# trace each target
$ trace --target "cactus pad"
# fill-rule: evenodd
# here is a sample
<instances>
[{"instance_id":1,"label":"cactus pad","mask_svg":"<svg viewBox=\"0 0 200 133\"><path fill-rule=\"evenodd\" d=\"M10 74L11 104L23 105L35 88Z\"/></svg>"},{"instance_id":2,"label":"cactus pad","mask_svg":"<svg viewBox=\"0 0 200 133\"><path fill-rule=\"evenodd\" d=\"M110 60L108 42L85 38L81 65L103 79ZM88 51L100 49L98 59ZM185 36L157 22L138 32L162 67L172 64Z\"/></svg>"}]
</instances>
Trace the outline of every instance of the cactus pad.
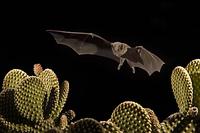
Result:
<instances>
[{"instance_id":1,"label":"cactus pad","mask_svg":"<svg viewBox=\"0 0 200 133\"><path fill-rule=\"evenodd\" d=\"M149 108L145 108L148 113L149 116L152 124L152 131L156 133L159 132L160 128L161 128L160 123L157 116L156 115L153 110Z\"/></svg>"},{"instance_id":2,"label":"cactus pad","mask_svg":"<svg viewBox=\"0 0 200 133\"><path fill-rule=\"evenodd\" d=\"M193 85L193 94L194 92L193 98L194 96L193 101L193 105L197 107L199 110L200 108L200 59L194 59L196 60L192 60L186 67L186 71L187 70L191 78Z\"/></svg>"},{"instance_id":3,"label":"cactus pad","mask_svg":"<svg viewBox=\"0 0 200 133\"><path fill-rule=\"evenodd\" d=\"M36 132L36 130L33 130L35 129L25 124L18 124L12 123L8 121L1 115L0 116L0 132L8 132L23 133L21 132L25 133Z\"/></svg>"},{"instance_id":4,"label":"cactus pad","mask_svg":"<svg viewBox=\"0 0 200 133\"><path fill-rule=\"evenodd\" d=\"M177 103L179 108L179 111L182 113L186 113L188 110L192 105L193 95L193 91L192 82L190 77L187 71L183 67L179 66L172 71L171 79L172 89Z\"/></svg>"},{"instance_id":5,"label":"cactus pad","mask_svg":"<svg viewBox=\"0 0 200 133\"><path fill-rule=\"evenodd\" d=\"M43 119L43 107L45 95L46 94L43 82L38 78L34 76L30 76L22 81L19 85L20 86L16 89L14 97L16 107L21 116L31 120L31 121L35 121L37 122L42 119Z\"/></svg>"},{"instance_id":6,"label":"cactus pad","mask_svg":"<svg viewBox=\"0 0 200 133\"><path fill-rule=\"evenodd\" d=\"M46 111L45 118L50 118L49 114L53 113L51 111L56 109L58 104L59 98L59 84L58 79L56 75L53 71L54 70L48 69L43 70L45 71L40 72L38 76L42 81L44 83L47 94L46 97L46 102L45 109Z\"/></svg>"},{"instance_id":7,"label":"cactus pad","mask_svg":"<svg viewBox=\"0 0 200 133\"><path fill-rule=\"evenodd\" d=\"M17 115L14 113L15 111L13 107L14 107L14 101L13 103L14 99L13 101L14 93L14 89L4 89L0 94L0 114L9 119L10 119L14 120L12 119L16 117L13 117Z\"/></svg>"},{"instance_id":8,"label":"cactus pad","mask_svg":"<svg viewBox=\"0 0 200 133\"><path fill-rule=\"evenodd\" d=\"M177 112L179 113L175 113L171 115L165 120L161 123L161 132L164 133L183 133L181 132L188 133L195 133L195 125L193 121L190 117L184 116L186 115L181 113Z\"/></svg>"},{"instance_id":9,"label":"cactus pad","mask_svg":"<svg viewBox=\"0 0 200 133\"><path fill-rule=\"evenodd\" d=\"M14 70L10 70L6 75L4 78L2 87L3 89L12 88L17 88L20 82L24 79L28 77L28 75L23 71L19 69L12 69Z\"/></svg>"},{"instance_id":10,"label":"cactus pad","mask_svg":"<svg viewBox=\"0 0 200 133\"><path fill-rule=\"evenodd\" d=\"M105 131L105 133L122 133L124 132L120 131L120 129L113 123L109 121L100 121L100 122L103 127Z\"/></svg>"},{"instance_id":11,"label":"cactus pad","mask_svg":"<svg viewBox=\"0 0 200 133\"><path fill-rule=\"evenodd\" d=\"M59 97L58 101L59 101L57 105L56 106L52 106L51 110L51 114L50 112L49 116L54 119L59 116L59 115L63 108L68 96L69 90L69 85L68 81L64 81L61 86L59 92L58 99Z\"/></svg>"},{"instance_id":12,"label":"cactus pad","mask_svg":"<svg viewBox=\"0 0 200 133\"><path fill-rule=\"evenodd\" d=\"M151 123L150 118L147 111L140 105L137 103L131 101L127 101L118 105L114 110L111 116L111 119L110 119L115 125L119 127L121 131L126 132L130 132L145 133L149 133L152 131L152 127Z\"/></svg>"},{"instance_id":13,"label":"cactus pad","mask_svg":"<svg viewBox=\"0 0 200 133\"><path fill-rule=\"evenodd\" d=\"M34 72L36 76L29 76L23 71L19 69L14 69L8 72L5 77L3 83L3 89L0 94L0 132L44 132L48 131L56 126L56 121L63 118L59 116L66 101L69 89L69 82L65 81L60 90L57 77L55 73L51 69L47 69L43 70L40 64L36 64L34 67ZM62 123L62 128L65 129L68 125ZM48 116L48 118L44 116Z\"/></svg>"},{"instance_id":14,"label":"cactus pad","mask_svg":"<svg viewBox=\"0 0 200 133\"><path fill-rule=\"evenodd\" d=\"M84 118L82 119L81 119L77 121L73 124L70 125L69 129L70 133L105 133L103 126L96 120L92 118Z\"/></svg>"}]
</instances>

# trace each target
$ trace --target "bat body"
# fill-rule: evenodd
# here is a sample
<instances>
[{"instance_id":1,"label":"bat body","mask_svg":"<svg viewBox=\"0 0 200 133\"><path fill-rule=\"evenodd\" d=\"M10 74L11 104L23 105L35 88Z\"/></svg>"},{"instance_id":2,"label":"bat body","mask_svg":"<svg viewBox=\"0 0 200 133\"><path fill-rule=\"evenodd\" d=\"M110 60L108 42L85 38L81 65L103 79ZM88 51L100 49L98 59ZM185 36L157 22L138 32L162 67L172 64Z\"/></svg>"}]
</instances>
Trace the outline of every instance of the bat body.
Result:
<instances>
[{"instance_id":1,"label":"bat body","mask_svg":"<svg viewBox=\"0 0 200 133\"><path fill-rule=\"evenodd\" d=\"M82 55L86 54L95 55L106 57L116 61L120 64L118 66L118 70L120 69L124 62L124 61L128 61L127 62L132 69L134 74L135 72L135 66L144 70L150 75L156 71L160 72L161 68L164 63L161 59L146 49L142 46L131 47L128 45L124 43L118 42L111 42L105 39L98 35L92 33L76 32L61 31L55 30L47 30L54 38L56 40L57 44L62 44L67 46L73 49L77 54Z\"/></svg>"}]
</instances>

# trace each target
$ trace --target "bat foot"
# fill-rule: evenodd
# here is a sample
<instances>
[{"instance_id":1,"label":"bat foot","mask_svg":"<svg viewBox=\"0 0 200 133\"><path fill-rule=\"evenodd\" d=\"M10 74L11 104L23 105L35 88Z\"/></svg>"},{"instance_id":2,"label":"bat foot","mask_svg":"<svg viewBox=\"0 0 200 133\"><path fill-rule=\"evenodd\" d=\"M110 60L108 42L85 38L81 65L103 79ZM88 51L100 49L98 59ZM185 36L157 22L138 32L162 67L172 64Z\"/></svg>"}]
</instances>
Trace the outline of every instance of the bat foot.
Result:
<instances>
[{"instance_id":1,"label":"bat foot","mask_svg":"<svg viewBox=\"0 0 200 133\"><path fill-rule=\"evenodd\" d=\"M123 64L119 64L117 68L117 70L120 70L122 65Z\"/></svg>"},{"instance_id":2,"label":"bat foot","mask_svg":"<svg viewBox=\"0 0 200 133\"><path fill-rule=\"evenodd\" d=\"M120 58L120 62L117 69L120 70L125 60L124 58Z\"/></svg>"},{"instance_id":3,"label":"bat foot","mask_svg":"<svg viewBox=\"0 0 200 133\"><path fill-rule=\"evenodd\" d=\"M132 67L132 73L135 74L135 69L136 68Z\"/></svg>"}]
</instances>

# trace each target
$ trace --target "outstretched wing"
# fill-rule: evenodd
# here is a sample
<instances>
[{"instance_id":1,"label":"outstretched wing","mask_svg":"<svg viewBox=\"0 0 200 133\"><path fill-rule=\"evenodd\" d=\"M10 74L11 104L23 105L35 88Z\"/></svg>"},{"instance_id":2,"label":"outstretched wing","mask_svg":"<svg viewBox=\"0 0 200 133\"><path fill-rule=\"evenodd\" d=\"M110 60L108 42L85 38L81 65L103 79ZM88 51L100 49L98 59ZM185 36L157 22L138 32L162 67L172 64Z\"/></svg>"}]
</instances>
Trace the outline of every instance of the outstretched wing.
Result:
<instances>
[{"instance_id":1,"label":"outstretched wing","mask_svg":"<svg viewBox=\"0 0 200 133\"><path fill-rule=\"evenodd\" d=\"M133 48L128 48L127 52L122 56L122 57L126 59L130 67L132 67L134 69L136 67L143 69L150 75L156 71L160 72L161 68L165 63L158 57L154 54L149 51L142 46L137 46Z\"/></svg>"},{"instance_id":2,"label":"outstretched wing","mask_svg":"<svg viewBox=\"0 0 200 133\"><path fill-rule=\"evenodd\" d=\"M56 30L47 30L47 32L48 32L53 36L57 43L58 44L66 45L67 46L74 50L77 54L82 55L86 54L95 55L106 57L114 60L118 62L119 62L119 58L113 54L111 43L105 39L93 33L77 32L62 31Z\"/></svg>"}]
</instances>

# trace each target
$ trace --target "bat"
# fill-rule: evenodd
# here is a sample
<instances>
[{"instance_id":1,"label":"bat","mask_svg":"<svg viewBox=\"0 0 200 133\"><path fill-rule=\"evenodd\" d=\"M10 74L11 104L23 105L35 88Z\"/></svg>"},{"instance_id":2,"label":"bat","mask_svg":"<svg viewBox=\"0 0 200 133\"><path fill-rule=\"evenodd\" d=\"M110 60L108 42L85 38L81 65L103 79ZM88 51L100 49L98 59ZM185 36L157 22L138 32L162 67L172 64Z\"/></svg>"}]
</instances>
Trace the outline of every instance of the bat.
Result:
<instances>
[{"instance_id":1,"label":"bat","mask_svg":"<svg viewBox=\"0 0 200 133\"><path fill-rule=\"evenodd\" d=\"M51 34L55 40L57 44L60 44L65 45L69 47L75 51L78 55L83 55L87 54L91 55L95 55L103 57L109 58L118 62L119 63L117 68L119 71L122 65L123 65L124 61L127 61L128 65L132 68L134 74L135 72L135 66L144 70L150 75L156 71L160 72L161 68L165 63L158 57L154 54L149 51L142 46L139 46L131 47L125 43L119 42L111 42L98 35L93 33L79 32L62 31L58 30L47 30L47 32Z\"/></svg>"}]
</instances>

